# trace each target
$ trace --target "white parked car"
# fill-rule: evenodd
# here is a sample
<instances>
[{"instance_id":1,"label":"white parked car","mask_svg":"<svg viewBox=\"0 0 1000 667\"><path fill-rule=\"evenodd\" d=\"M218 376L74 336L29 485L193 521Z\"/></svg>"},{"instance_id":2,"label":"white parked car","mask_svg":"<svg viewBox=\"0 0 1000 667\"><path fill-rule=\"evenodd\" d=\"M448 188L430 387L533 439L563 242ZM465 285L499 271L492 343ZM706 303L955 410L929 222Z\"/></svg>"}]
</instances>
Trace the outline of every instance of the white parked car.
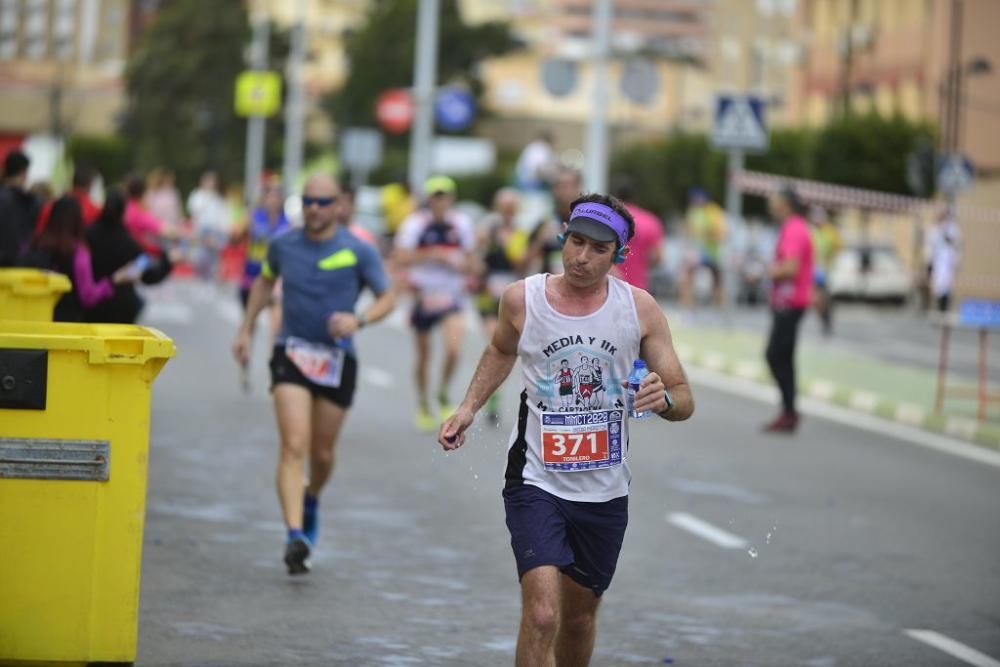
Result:
<instances>
[{"instance_id":1,"label":"white parked car","mask_svg":"<svg viewBox=\"0 0 1000 667\"><path fill-rule=\"evenodd\" d=\"M911 278L892 246L874 245L866 247L855 245L843 249L836 258L829 276L827 276L829 289L832 296L839 299L853 299L905 303L913 287Z\"/></svg>"}]
</instances>

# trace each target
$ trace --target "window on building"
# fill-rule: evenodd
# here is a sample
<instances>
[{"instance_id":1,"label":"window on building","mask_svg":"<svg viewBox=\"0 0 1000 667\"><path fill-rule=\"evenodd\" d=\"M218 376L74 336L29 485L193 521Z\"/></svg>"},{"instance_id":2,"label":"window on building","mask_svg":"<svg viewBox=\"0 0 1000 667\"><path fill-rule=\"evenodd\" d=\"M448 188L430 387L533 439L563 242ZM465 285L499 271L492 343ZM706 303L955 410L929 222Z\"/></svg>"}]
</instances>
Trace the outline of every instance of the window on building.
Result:
<instances>
[{"instance_id":1,"label":"window on building","mask_svg":"<svg viewBox=\"0 0 1000 667\"><path fill-rule=\"evenodd\" d=\"M20 0L0 0L0 60L10 60L16 58L18 51L18 35Z\"/></svg>"},{"instance_id":2,"label":"window on building","mask_svg":"<svg viewBox=\"0 0 1000 667\"><path fill-rule=\"evenodd\" d=\"M121 5L107 5L103 13L97 55L98 61L115 61L122 60L125 56L124 36L125 30L125 12Z\"/></svg>"},{"instance_id":3,"label":"window on building","mask_svg":"<svg viewBox=\"0 0 1000 667\"><path fill-rule=\"evenodd\" d=\"M56 0L54 8L52 35L54 46L54 55L58 58L64 60L71 58L74 50L74 39L75 31L74 27L77 23L77 2L73 0Z\"/></svg>"},{"instance_id":4,"label":"window on building","mask_svg":"<svg viewBox=\"0 0 1000 667\"><path fill-rule=\"evenodd\" d=\"M48 53L48 0L27 0L25 5L24 36L24 55L30 59L43 59Z\"/></svg>"}]
</instances>

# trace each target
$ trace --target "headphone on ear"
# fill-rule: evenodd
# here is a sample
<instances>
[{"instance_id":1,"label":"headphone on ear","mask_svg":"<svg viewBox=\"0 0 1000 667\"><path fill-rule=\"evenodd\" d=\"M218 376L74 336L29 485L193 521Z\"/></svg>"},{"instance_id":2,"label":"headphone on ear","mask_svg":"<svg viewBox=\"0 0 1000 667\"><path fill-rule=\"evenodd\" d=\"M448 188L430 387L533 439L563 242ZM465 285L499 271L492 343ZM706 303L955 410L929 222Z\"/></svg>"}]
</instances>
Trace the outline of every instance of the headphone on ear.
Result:
<instances>
[{"instance_id":1,"label":"headphone on ear","mask_svg":"<svg viewBox=\"0 0 1000 667\"><path fill-rule=\"evenodd\" d=\"M626 246L621 247L617 247L614 253L613 260L613 264L619 265L625 262L625 258L624 251ZM567 239L566 233L559 233L556 238L560 246L563 247Z\"/></svg>"}]
</instances>

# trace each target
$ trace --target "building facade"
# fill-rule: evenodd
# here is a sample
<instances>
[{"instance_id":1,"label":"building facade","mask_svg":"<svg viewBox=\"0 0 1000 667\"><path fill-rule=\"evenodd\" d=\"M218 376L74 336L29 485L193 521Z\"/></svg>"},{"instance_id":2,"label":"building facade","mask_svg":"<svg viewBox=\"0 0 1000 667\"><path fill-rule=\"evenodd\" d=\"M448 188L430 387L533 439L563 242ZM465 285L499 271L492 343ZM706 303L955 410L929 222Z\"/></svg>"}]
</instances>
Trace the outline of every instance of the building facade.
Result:
<instances>
[{"instance_id":1,"label":"building facade","mask_svg":"<svg viewBox=\"0 0 1000 667\"><path fill-rule=\"evenodd\" d=\"M1000 3L993 0L799 0L795 18L798 32L802 35L803 55L790 89L791 122L815 126L824 124L848 107L855 111L875 110L884 115L900 114L914 120L930 122L941 129L943 150L966 153L984 174L1000 170L1000 42L995 37L996 26L1000 25ZM949 96L949 84L960 81L961 94Z\"/></svg>"},{"instance_id":2,"label":"building facade","mask_svg":"<svg viewBox=\"0 0 1000 667\"><path fill-rule=\"evenodd\" d=\"M74 133L104 133L112 131L122 104L122 76L127 58L132 5L128 0L0 0L0 89L4 102L0 107L0 143L17 146L26 135L41 133L64 136Z\"/></svg>"}]
</instances>

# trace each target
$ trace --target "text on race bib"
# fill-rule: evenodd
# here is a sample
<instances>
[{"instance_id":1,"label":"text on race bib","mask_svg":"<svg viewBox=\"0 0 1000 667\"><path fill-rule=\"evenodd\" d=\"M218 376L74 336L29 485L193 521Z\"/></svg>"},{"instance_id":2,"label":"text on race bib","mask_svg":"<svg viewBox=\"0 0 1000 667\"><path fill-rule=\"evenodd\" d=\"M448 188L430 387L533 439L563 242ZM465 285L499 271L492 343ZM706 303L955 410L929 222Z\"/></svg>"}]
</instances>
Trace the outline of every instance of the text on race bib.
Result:
<instances>
[{"instance_id":1,"label":"text on race bib","mask_svg":"<svg viewBox=\"0 0 1000 667\"><path fill-rule=\"evenodd\" d=\"M339 388L341 381L345 356L345 350L303 340L295 337L289 337L286 342L286 355L307 379L316 384L333 388Z\"/></svg>"},{"instance_id":2,"label":"text on race bib","mask_svg":"<svg viewBox=\"0 0 1000 667\"><path fill-rule=\"evenodd\" d=\"M547 470L562 472L584 471L611 467L622 464L622 425L624 414L622 410L599 410L588 412L544 412L541 416L541 435L542 461Z\"/></svg>"}]
</instances>

